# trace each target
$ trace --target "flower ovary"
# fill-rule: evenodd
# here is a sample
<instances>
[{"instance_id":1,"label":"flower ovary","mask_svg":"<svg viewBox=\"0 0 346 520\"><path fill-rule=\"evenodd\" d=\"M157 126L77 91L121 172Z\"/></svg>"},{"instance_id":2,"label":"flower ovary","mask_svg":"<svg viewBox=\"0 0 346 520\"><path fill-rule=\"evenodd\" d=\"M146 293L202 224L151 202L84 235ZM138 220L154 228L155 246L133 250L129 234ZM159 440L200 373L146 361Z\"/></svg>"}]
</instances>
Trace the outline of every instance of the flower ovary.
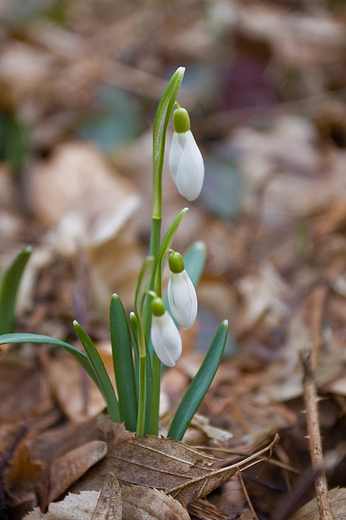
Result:
<instances>
[{"instance_id":1,"label":"flower ovary","mask_svg":"<svg viewBox=\"0 0 346 520\"><path fill-rule=\"evenodd\" d=\"M172 252L174 253L171 253L168 259L170 271L175 274L181 273L184 269L184 263L183 258L181 254L177 252Z\"/></svg>"},{"instance_id":2,"label":"flower ovary","mask_svg":"<svg viewBox=\"0 0 346 520\"><path fill-rule=\"evenodd\" d=\"M173 113L173 123L174 131L178 133L184 133L190 130L190 120L189 115L186 109L179 107Z\"/></svg>"},{"instance_id":3,"label":"flower ovary","mask_svg":"<svg viewBox=\"0 0 346 520\"><path fill-rule=\"evenodd\" d=\"M151 303L151 307L152 313L156 316L162 316L165 312L165 307L162 299L158 297L157 297L153 299Z\"/></svg>"}]
</instances>

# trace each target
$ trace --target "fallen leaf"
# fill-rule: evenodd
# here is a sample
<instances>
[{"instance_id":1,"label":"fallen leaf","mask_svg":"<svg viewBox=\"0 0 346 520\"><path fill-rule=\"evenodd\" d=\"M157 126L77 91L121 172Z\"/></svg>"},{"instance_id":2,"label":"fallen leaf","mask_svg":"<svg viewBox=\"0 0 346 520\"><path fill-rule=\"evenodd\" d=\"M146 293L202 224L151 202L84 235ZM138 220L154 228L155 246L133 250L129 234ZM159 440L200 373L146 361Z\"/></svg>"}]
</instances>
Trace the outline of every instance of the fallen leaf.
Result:
<instances>
[{"instance_id":1,"label":"fallen leaf","mask_svg":"<svg viewBox=\"0 0 346 520\"><path fill-rule=\"evenodd\" d=\"M123 301L125 307L132 303L138 275L143 259L138 242L137 233L131 221L139 206L140 198L133 184L113 170L106 164L97 148L91 144L74 142L60 145L50 159L39 164L32 173L31 187L33 211L38 222L49 229L46 239L46 247L60 257L69 258L73 257L79 248L83 248L89 265L91 284L93 295L101 308L109 308L109 294L116 291Z\"/></svg>"},{"instance_id":2,"label":"fallen leaf","mask_svg":"<svg viewBox=\"0 0 346 520\"><path fill-rule=\"evenodd\" d=\"M103 484L97 504L92 516L92 520L120 520L123 518L122 511L122 502L121 491L119 483L115 476L111 473L109 473L104 480Z\"/></svg>"},{"instance_id":3,"label":"fallen leaf","mask_svg":"<svg viewBox=\"0 0 346 520\"><path fill-rule=\"evenodd\" d=\"M72 423L82 422L98 415L105 409L106 405L103 397L100 391L96 385L83 370L78 362L72 356L64 354L51 360L48 369L48 378L52 392L64 413ZM95 343L113 385L115 387L115 382L111 346L109 341Z\"/></svg>"},{"instance_id":4,"label":"fallen leaf","mask_svg":"<svg viewBox=\"0 0 346 520\"><path fill-rule=\"evenodd\" d=\"M94 464L104 457L108 448L105 442L97 440L86 442L87 438L95 434L92 422L70 428L63 431L48 432L33 439L26 439L18 445L11 462L11 466L4 479L5 488L10 502L13 506L28 502L35 505L38 498L40 506L46 507L50 502L58 497L72 484L77 480ZM74 438L70 439L66 436L66 432L70 435L76 434ZM79 442L84 444L72 449ZM77 438L80 431L80 439Z\"/></svg>"},{"instance_id":5,"label":"fallen leaf","mask_svg":"<svg viewBox=\"0 0 346 520\"><path fill-rule=\"evenodd\" d=\"M44 487L47 480L47 469L44 464L40 461L33 459L26 443L22 442L17 448L12 459L10 469L5 479L4 486L6 490L9 501L14 506L19 505L25 502L36 504L36 494L43 495L45 491Z\"/></svg>"},{"instance_id":6,"label":"fallen leaf","mask_svg":"<svg viewBox=\"0 0 346 520\"><path fill-rule=\"evenodd\" d=\"M346 513L346 488L338 488L330 491L331 504L332 508L333 516L334 520L344 520ZM318 509L317 502L316 498L314 498L295 513L291 520L318 520L320 517Z\"/></svg>"},{"instance_id":7,"label":"fallen leaf","mask_svg":"<svg viewBox=\"0 0 346 520\"><path fill-rule=\"evenodd\" d=\"M259 268L257 272L239 280L237 287L243 302L243 308L238 317L238 323L237 327L238 331L248 330L254 326L262 318L268 327L276 327L287 311L287 301L290 294L290 287L280 275L271 262L265 261Z\"/></svg>"},{"instance_id":8,"label":"fallen leaf","mask_svg":"<svg viewBox=\"0 0 346 520\"><path fill-rule=\"evenodd\" d=\"M122 488L123 504L123 520L183 520L189 520L190 516L180 502L160 491L143 486L125 486Z\"/></svg>"},{"instance_id":9,"label":"fallen leaf","mask_svg":"<svg viewBox=\"0 0 346 520\"><path fill-rule=\"evenodd\" d=\"M141 484L166 491L181 484L188 482L193 478L212 472L210 465L218 459L187 446L181 442L152 436L148 436L144 438L136 438L134 433L126 431L124 425L110 422L109 418L105 416L99 416L98 421L101 434L100 438L108 443L108 452L104 460L88 472L78 484L78 490L100 490L104 479L110 471L121 481L133 484ZM73 487L72 492L77 491Z\"/></svg>"},{"instance_id":10,"label":"fallen leaf","mask_svg":"<svg viewBox=\"0 0 346 520\"><path fill-rule=\"evenodd\" d=\"M95 491L84 491L77 495L71 493L61 502L50 504L48 513L44 514L37 508L36 508L25 516L23 520L91 520L92 515L97 503L100 493Z\"/></svg>"},{"instance_id":11,"label":"fallen leaf","mask_svg":"<svg viewBox=\"0 0 346 520\"><path fill-rule=\"evenodd\" d=\"M50 484L49 503L56 499L58 497L76 481L92 466L101 460L107 454L107 446L105 442L95 440L76 449L67 453L58 459L54 460L50 467Z\"/></svg>"},{"instance_id":12,"label":"fallen leaf","mask_svg":"<svg viewBox=\"0 0 346 520\"><path fill-rule=\"evenodd\" d=\"M32 206L37 220L46 227L56 231L54 238L56 246L62 253L69 254L76 251L77 244L91 247L104 243L115 236L118 232L138 208L140 199L131 183L107 167L96 147L88 143L77 142L60 145L50 159L39 164L32 173L32 187L33 197Z\"/></svg>"},{"instance_id":13,"label":"fallen leaf","mask_svg":"<svg viewBox=\"0 0 346 520\"><path fill-rule=\"evenodd\" d=\"M124 425L111 423L107 417L101 415L99 423L102 434L108 445L108 453L104 460L86 474L78 483L78 487L72 487L72 491L91 489L99 491L105 477L110 471L118 478L122 486L130 484L144 485L161 490L187 504L197 499L205 496L231 478L236 472L238 467L256 458L268 448L236 464L219 470L210 466L219 460L178 441L150 436L143 438L136 438L134 434L125 430Z\"/></svg>"},{"instance_id":14,"label":"fallen leaf","mask_svg":"<svg viewBox=\"0 0 346 520\"><path fill-rule=\"evenodd\" d=\"M42 514L37 507L36 509L25 516L25 520L116 520L120 519L125 520L189 520L190 517L185 508L176 500L155 489L151 489L147 487L138 485L132 485L130 486L123 486L120 493L120 488L116 498L113 496L106 500L107 504L104 508L105 503L100 492L92 491L82 491L80 495L70 494L61 502L50 504L49 510L46 514ZM106 483L106 489L112 479L111 487L114 491L114 484L116 481L114 474ZM115 515L112 510L109 510L108 505L114 501L117 503ZM112 489L107 489L106 494L109 498L108 492ZM122 507L120 503L120 496L122 499Z\"/></svg>"}]
</instances>

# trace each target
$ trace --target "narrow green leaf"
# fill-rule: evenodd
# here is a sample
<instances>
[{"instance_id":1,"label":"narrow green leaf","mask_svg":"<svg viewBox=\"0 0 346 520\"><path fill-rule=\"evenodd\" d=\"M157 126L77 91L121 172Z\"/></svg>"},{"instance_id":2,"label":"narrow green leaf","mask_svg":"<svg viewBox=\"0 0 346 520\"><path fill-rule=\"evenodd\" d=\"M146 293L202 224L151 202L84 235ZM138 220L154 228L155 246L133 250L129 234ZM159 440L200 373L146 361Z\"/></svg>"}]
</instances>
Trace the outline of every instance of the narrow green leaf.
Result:
<instances>
[{"instance_id":1,"label":"narrow green leaf","mask_svg":"<svg viewBox=\"0 0 346 520\"><path fill-rule=\"evenodd\" d=\"M64 342L54 338L48 336L42 335L22 333L16 333L14 334L6 334L0 336L0 344L15 343L23 343L46 344L54 346L58 346L63 348L75 358L83 367L86 370L98 387L99 385L98 380L93 368L85 354L81 352L76 348Z\"/></svg>"},{"instance_id":2,"label":"narrow green leaf","mask_svg":"<svg viewBox=\"0 0 346 520\"><path fill-rule=\"evenodd\" d=\"M127 430L135 432L137 423L137 400L131 341L125 310L119 297L115 294L111 297L110 312L110 330L114 370L118 396L121 420L125 423Z\"/></svg>"},{"instance_id":3,"label":"narrow green leaf","mask_svg":"<svg viewBox=\"0 0 346 520\"><path fill-rule=\"evenodd\" d=\"M102 360L94 344L87 334L77 321L72 322L77 334L85 350L88 359L98 380L98 385L105 399L110 417L113 422L121 422L118 402L116 398L114 389L108 375Z\"/></svg>"},{"instance_id":4,"label":"narrow green leaf","mask_svg":"<svg viewBox=\"0 0 346 520\"><path fill-rule=\"evenodd\" d=\"M15 311L15 305L19 284L24 270L32 251L32 247L27 247L17 256L7 271L3 274L0 291L0 334L6 334L14 331Z\"/></svg>"},{"instance_id":5,"label":"narrow green leaf","mask_svg":"<svg viewBox=\"0 0 346 520\"><path fill-rule=\"evenodd\" d=\"M228 329L228 323L226 319L220 326L216 333L205 358L199 370L189 386L180 404L171 424L168 434L168 438L175 440L181 440L192 419L201 403L210 385L213 380L220 363L224 350L226 342Z\"/></svg>"},{"instance_id":6,"label":"narrow green leaf","mask_svg":"<svg viewBox=\"0 0 346 520\"><path fill-rule=\"evenodd\" d=\"M204 269L206 261L207 251L205 243L200 240L193 243L186 251L183 256L185 269L189 276L192 282L195 287L197 286Z\"/></svg>"},{"instance_id":7,"label":"narrow green leaf","mask_svg":"<svg viewBox=\"0 0 346 520\"><path fill-rule=\"evenodd\" d=\"M139 356L138 333L138 327L137 318L135 314L136 313L131 312L130 315L130 324L133 342L134 363L135 373L136 392L137 398L138 400L139 392Z\"/></svg>"}]
</instances>

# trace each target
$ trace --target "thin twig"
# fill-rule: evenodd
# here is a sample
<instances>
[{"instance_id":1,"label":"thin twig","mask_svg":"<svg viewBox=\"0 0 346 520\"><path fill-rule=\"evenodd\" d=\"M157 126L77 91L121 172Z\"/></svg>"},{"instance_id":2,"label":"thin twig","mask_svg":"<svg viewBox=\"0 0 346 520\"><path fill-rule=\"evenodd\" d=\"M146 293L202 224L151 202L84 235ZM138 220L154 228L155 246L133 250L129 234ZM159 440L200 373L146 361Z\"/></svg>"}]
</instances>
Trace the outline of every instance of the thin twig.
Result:
<instances>
[{"instance_id":1,"label":"thin twig","mask_svg":"<svg viewBox=\"0 0 346 520\"><path fill-rule=\"evenodd\" d=\"M237 469L238 476L244 493L247 502L255 520L259 520L257 515L255 511L248 493L241 473L239 466Z\"/></svg>"},{"instance_id":2,"label":"thin twig","mask_svg":"<svg viewBox=\"0 0 346 520\"><path fill-rule=\"evenodd\" d=\"M302 351L300 357L304 372L303 379L303 392L306 411L308 435L311 460L313 470L321 469L321 475L315 479L315 484L316 494L320 518L322 520L333 520L333 516L331 508L330 499L328 491L328 487L324 468L321 436L318 415L318 400L315 377L311 367L311 351Z\"/></svg>"},{"instance_id":3,"label":"thin twig","mask_svg":"<svg viewBox=\"0 0 346 520\"><path fill-rule=\"evenodd\" d=\"M247 457L249 454L246 452L224 448L217 447L205 446L194 445L193 448L196 449L206 451L219 452L228 454L232 454L239 457ZM270 458L272 459L268 459L268 463L276 466L280 468L293 473L297 475L301 475L301 471L286 464L278 460Z\"/></svg>"}]
</instances>

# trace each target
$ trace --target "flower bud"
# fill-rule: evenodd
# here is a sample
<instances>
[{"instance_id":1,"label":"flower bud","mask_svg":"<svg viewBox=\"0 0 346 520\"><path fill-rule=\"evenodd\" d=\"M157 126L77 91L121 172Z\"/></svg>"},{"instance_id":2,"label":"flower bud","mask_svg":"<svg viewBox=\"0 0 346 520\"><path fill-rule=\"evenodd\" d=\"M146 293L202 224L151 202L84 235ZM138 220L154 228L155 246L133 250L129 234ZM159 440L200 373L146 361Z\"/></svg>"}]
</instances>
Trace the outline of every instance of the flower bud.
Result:
<instances>
[{"instance_id":1,"label":"flower bud","mask_svg":"<svg viewBox=\"0 0 346 520\"><path fill-rule=\"evenodd\" d=\"M190 121L188 112L177 104L178 108L173 112L173 122L174 130L169 159L169 166L173 180L176 185L179 192L186 198L191 201L196 199L199 195L202 189L204 178L204 162L200 151L190 130Z\"/></svg>"},{"instance_id":2,"label":"flower bud","mask_svg":"<svg viewBox=\"0 0 346 520\"><path fill-rule=\"evenodd\" d=\"M183 259L179 253L172 253L169 258L170 273L167 291L170 308L175 320L187 331L193 324L196 318L198 307L196 291L184 267Z\"/></svg>"},{"instance_id":3,"label":"flower bud","mask_svg":"<svg viewBox=\"0 0 346 520\"><path fill-rule=\"evenodd\" d=\"M151 339L153 347L157 355L161 362L170 367L173 367L180 356L182 351L182 341L178 330L174 323L173 319L165 309L163 302L160 298L154 298L151 304L152 312Z\"/></svg>"}]
</instances>

